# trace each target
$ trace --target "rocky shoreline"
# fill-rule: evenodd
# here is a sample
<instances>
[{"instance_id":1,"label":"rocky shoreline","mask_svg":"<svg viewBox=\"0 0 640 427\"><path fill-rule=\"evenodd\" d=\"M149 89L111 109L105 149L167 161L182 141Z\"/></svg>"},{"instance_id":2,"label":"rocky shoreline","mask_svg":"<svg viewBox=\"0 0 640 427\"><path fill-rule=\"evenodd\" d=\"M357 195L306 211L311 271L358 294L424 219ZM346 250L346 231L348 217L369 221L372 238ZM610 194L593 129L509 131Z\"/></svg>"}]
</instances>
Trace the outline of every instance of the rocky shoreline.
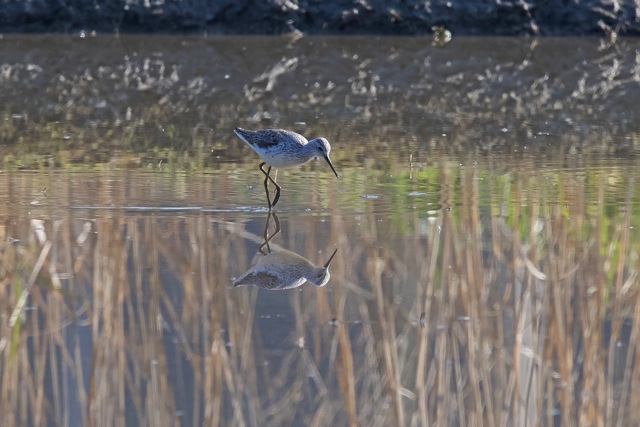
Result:
<instances>
[{"instance_id":1,"label":"rocky shoreline","mask_svg":"<svg viewBox=\"0 0 640 427\"><path fill-rule=\"evenodd\" d=\"M63 2L48 0L17 0L3 3L0 9L0 33L60 32L65 33L82 31L138 33L243 34L280 34L290 32L313 34L423 35L431 33L434 27L444 28L456 35L537 35L569 36L584 35L614 37L618 35L640 35L640 6L634 1L572 0L552 3L544 0L458 0L442 1L420 0L350 0L313 1L309 0L200 0L180 1L158 0L74 0Z\"/></svg>"}]
</instances>

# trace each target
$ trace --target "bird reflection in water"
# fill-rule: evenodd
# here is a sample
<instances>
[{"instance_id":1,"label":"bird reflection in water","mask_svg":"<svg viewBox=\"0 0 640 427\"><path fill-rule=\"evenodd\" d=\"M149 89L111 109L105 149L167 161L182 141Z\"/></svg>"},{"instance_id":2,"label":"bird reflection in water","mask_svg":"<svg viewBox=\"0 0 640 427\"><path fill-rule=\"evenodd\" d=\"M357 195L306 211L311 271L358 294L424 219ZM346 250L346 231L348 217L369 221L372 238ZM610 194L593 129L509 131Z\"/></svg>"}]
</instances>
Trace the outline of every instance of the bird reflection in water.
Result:
<instances>
[{"instance_id":1,"label":"bird reflection in water","mask_svg":"<svg viewBox=\"0 0 640 427\"><path fill-rule=\"evenodd\" d=\"M319 287L326 285L330 279L329 266L337 252L337 248L324 265L319 267L300 255L284 249L271 249L268 242L280 232L280 221L275 213L269 212L264 233L264 242L260 247L260 252L257 263L233 282L234 286L253 286L270 290L283 290L297 288L307 281ZM274 233L270 237L268 231L270 219L273 215L276 228Z\"/></svg>"}]
</instances>

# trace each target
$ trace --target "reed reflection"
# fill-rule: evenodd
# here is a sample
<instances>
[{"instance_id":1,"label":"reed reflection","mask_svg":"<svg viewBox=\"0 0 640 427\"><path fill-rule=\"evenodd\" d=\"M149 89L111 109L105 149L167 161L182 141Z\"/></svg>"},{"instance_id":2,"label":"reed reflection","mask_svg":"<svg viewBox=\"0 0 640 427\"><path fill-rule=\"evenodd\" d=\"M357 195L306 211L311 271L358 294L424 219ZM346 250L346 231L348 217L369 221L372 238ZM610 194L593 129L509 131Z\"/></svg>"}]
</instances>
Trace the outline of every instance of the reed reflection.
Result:
<instances>
[{"instance_id":1,"label":"reed reflection","mask_svg":"<svg viewBox=\"0 0 640 427\"><path fill-rule=\"evenodd\" d=\"M307 282L319 287L325 286L330 280L329 267L337 252L337 248L322 267L318 267L309 260L295 253L276 246L272 251L269 243L281 230L279 219L275 213L270 211L265 224L264 235L264 242L260 247L253 266L233 282L234 286L255 286L263 289L274 290L284 290L296 288ZM269 235L270 220L273 216L275 227L274 234Z\"/></svg>"}]
</instances>

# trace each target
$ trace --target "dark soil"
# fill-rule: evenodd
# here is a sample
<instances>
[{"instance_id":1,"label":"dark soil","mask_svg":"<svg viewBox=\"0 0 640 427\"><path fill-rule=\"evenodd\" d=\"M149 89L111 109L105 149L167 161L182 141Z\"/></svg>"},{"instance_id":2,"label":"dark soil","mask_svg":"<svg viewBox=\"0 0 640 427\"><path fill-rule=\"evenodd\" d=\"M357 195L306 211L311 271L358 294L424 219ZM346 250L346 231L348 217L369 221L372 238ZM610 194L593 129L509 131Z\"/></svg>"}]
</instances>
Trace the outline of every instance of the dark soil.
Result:
<instances>
[{"instance_id":1,"label":"dark soil","mask_svg":"<svg viewBox=\"0 0 640 427\"><path fill-rule=\"evenodd\" d=\"M329 0L325 1L301 0L99 0L3 0L0 10L0 32L75 32L80 31L146 33L277 34L295 31L312 34L346 34L421 35L431 33L434 26L444 27L455 35L605 35L640 35L640 9L634 1L613 2L602 0L469 0Z\"/></svg>"}]
</instances>

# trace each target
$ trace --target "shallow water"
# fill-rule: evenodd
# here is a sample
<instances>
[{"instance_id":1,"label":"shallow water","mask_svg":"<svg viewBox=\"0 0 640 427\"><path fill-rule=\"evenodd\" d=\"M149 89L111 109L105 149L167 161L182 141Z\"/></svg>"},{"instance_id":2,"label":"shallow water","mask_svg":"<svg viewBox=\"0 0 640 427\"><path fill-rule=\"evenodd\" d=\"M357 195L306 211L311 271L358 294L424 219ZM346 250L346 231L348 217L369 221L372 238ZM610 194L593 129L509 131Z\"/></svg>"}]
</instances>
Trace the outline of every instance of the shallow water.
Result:
<instances>
[{"instance_id":1,"label":"shallow water","mask_svg":"<svg viewBox=\"0 0 640 427\"><path fill-rule=\"evenodd\" d=\"M138 92L108 77L123 58L106 49L98 65L56 62L60 74L78 86L66 94L88 104L103 96L107 104L96 112L73 103L66 110L54 101L59 86L36 39L11 37L16 44L33 48L24 63L11 48L4 77L33 64L43 70L23 87L27 92L8 107L3 130L3 167L0 173L0 288L3 302L0 321L0 410L11 425L523 425L635 424L639 419L635 363L638 327L639 179L633 111L610 123L575 100L546 119L546 131L530 131L545 123L537 111L501 112L499 88L487 88L488 103L480 112L456 97L467 74L513 66L513 55L538 53L523 40L467 40L441 51L427 40L355 39L307 39L292 46L284 39L165 39L123 38L122 46L146 47L169 70L175 54L188 59L178 68L178 83L157 79ZM234 126L286 125L310 136L327 135L339 180L322 160L277 173L283 191L274 216L268 214L258 157L230 132ZM314 94L305 91L305 67L264 78L265 69L287 68L282 53L304 64L322 64L321 54L336 51L339 57L384 63L358 80L358 69L338 60L327 75L339 89ZM325 287L306 283L294 289L275 291L232 283L259 262L289 278L315 274L337 248ZM418 46L426 46L421 61L459 69L476 51L476 69L457 71L442 80L453 97L431 111L435 97L412 104L412 96L423 96L420 69L410 59ZM243 95L208 82L203 44L229 71ZM576 46L559 41L550 55L557 58L579 54L607 57L595 39ZM378 96L397 105L372 109L373 103L356 97L365 81L373 84L372 73L395 83L375 89ZM49 110L27 100L28 90L41 85ZM636 41L624 41L620 58L638 51ZM85 77L74 69L101 70L102 80ZM273 79L271 94L257 94L256 86ZM593 108L615 108L614 92ZM201 100L214 117L188 110ZM52 46L78 47L78 40L58 40ZM302 125L299 115L327 111ZM529 57L538 74L554 73ZM136 118L122 125L128 104ZM308 101L296 106L295 93L304 93ZM244 67L237 68L238 55L245 55ZM1 89L20 93L19 86ZM634 75L625 67L618 75ZM309 45L324 46L318 54Z\"/></svg>"}]
</instances>

